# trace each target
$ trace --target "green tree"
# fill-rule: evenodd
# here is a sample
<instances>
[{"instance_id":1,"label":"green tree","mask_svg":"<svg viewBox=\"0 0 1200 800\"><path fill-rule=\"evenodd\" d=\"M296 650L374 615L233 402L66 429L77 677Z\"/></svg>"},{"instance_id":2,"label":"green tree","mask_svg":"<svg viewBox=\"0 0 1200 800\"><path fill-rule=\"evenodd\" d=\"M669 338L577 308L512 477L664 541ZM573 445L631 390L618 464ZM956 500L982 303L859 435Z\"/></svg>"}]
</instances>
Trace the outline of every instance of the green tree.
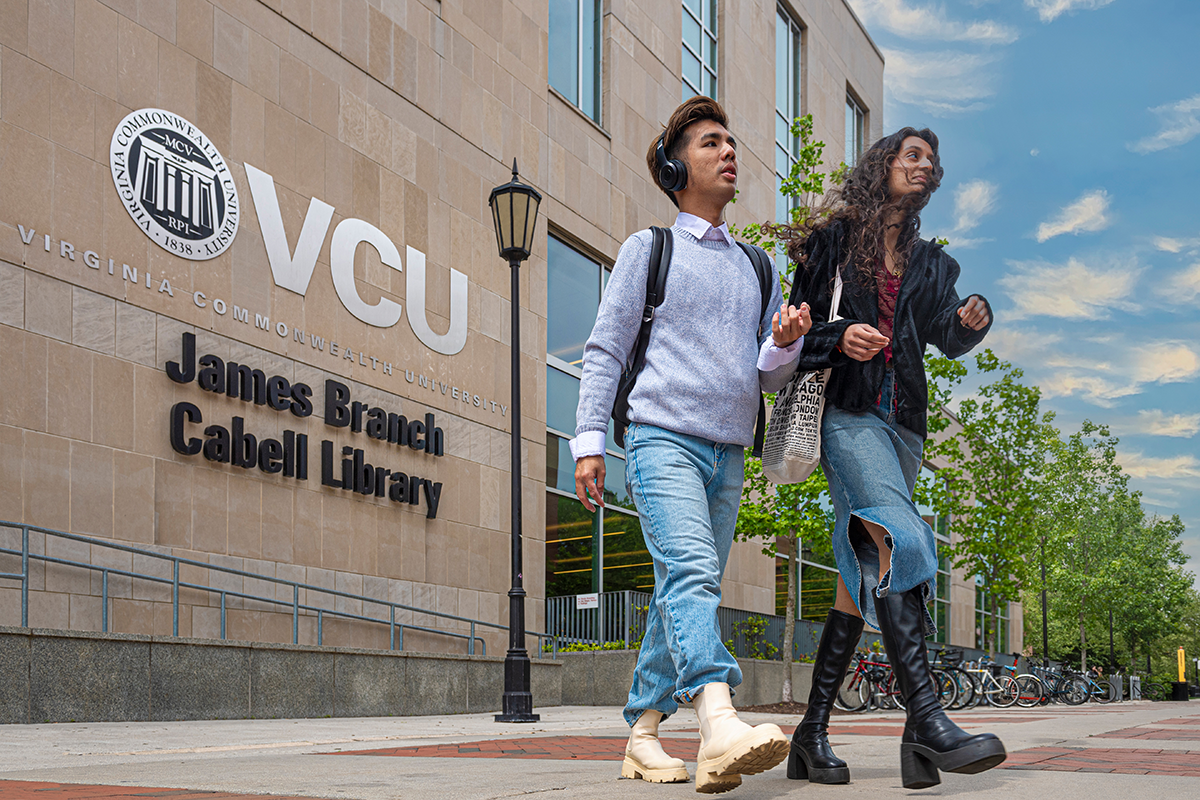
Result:
<instances>
[{"instance_id":1,"label":"green tree","mask_svg":"<svg viewBox=\"0 0 1200 800\"><path fill-rule=\"evenodd\" d=\"M763 553L774 559L779 553L779 544L783 544L788 566L783 649L784 679L781 696L783 702L793 702L792 658L794 650L795 602L801 537L829 537L830 526L820 500L829 490L823 474L818 468L807 481L796 485L774 486L763 473L761 462L747 453L743 497L737 524L737 537L742 540L757 539L763 541ZM794 119L789 132L799 140L798 158L782 181L779 192L790 199L789 224L801 228L809 227L831 212L829 204L822 199L827 187L843 183L848 170L844 162L827 174L821 170L825 143L813 139L813 118L811 114ZM770 252L781 253L783 248L775 236L775 223L752 223L740 229L732 228L733 234ZM780 275L781 285L790 286L790 276Z\"/></svg>"},{"instance_id":2,"label":"green tree","mask_svg":"<svg viewBox=\"0 0 1200 800\"><path fill-rule=\"evenodd\" d=\"M956 416L943 410L954 386L960 382L966 371L964 366L942 357L926 355L926 368L931 381L931 437L926 444L926 459L944 458L950 465L937 471L938 480L923 485L921 498L942 515L950 516L957 540L948 551L954 566L982 580L988 591L990 616L985 633L991 655L997 650L995 621L1000 603L1018 601L1027 570L1027 558L1036 545L1046 449L1054 438L1053 413L1040 411L1040 389L1022 383L1023 372L986 349L974 358L978 372L994 379L960 402ZM940 407L945 418L938 420Z\"/></svg>"},{"instance_id":3,"label":"green tree","mask_svg":"<svg viewBox=\"0 0 1200 800\"><path fill-rule=\"evenodd\" d=\"M783 646L784 677L781 700L786 703L793 702L793 688L792 663L794 650L795 604L800 542L804 538L829 538L831 526L821 499L829 492L823 471L818 469L805 481L799 484L775 485L763 473L761 461L746 452L745 478L735 537L742 541L757 540L762 542L762 552L773 560L782 553L787 560L787 589Z\"/></svg>"},{"instance_id":4,"label":"green tree","mask_svg":"<svg viewBox=\"0 0 1200 800\"><path fill-rule=\"evenodd\" d=\"M1128 491L1128 480L1116 460L1116 440L1106 428L1086 420L1079 431L1064 439L1057 436L1050 440L1044 478L1043 502L1037 526L1046 539L1048 553L1047 580L1054 588L1056 618L1073 619L1082 670L1087 670L1088 630L1098 628L1095 610L1111 607L1120 590L1120 573L1114 561L1121 549L1121 540L1143 522L1140 504Z\"/></svg>"}]
</instances>

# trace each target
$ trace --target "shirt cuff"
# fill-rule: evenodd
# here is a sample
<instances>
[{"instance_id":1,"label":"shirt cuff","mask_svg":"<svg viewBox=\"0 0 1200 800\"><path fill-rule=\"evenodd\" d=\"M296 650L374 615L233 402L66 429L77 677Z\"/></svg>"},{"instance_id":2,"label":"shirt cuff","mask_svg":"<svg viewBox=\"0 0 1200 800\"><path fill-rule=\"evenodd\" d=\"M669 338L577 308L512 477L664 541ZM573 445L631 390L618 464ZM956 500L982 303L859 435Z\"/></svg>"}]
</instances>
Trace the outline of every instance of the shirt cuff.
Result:
<instances>
[{"instance_id":1,"label":"shirt cuff","mask_svg":"<svg viewBox=\"0 0 1200 800\"><path fill-rule=\"evenodd\" d=\"M775 345L773 338L768 337L761 347L756 367L763 372L771 372L796 360L803 345L804 337L802 336L792 344L782 348Z\"/></svg>"},{"instance_id":2,"label":"shirt cuff","mask_svg":"<svg viewBox=\"0 0 1200 800\"><path fill-rule=\"evenodd\" d=\"M584 431L568 442L574 460L578 460L584 457L605 455L606 431Z\"/></svg>"}]
</instances>

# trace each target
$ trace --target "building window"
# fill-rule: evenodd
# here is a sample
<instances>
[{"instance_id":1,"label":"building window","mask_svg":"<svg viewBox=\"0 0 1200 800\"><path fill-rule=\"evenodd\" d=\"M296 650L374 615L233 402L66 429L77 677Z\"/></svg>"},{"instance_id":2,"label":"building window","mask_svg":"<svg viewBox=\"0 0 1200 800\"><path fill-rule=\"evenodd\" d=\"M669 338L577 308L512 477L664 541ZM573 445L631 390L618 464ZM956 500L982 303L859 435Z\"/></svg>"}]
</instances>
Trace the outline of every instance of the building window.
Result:
<instances>
[{"instance_id":1,"label":"building window","mask_svg":"<svg viewBox=\"0 0 1200 800\"><path fill-rule=\"evenodd\" d=\"M994 623L995 630L995 647L997 652L1007 652L1009 640L1009 616L1008 603L1001 601L997 603L997 616L993 622L991 611L991 595L984 589L981 579L976 578L976 626L975 635L977 649L987 650L989 646L989 634Z\"/></svg>"},{"instance_id":2,"label":"building window","mask_svg":"<svg viewBox=\"0 0 1200 800\"><path fill-rule=\"evenodd\" d=\"M548 73L551 86L596 122L600 123L601 25L601 0L554 0L549 5Z\"/></svg>"},{"instance_id":3,"label":"building window","mask_svg":"<svg viewBox=\"0 0 1200 800\"><path fill-rule=\"evenodd\" d=\"M574 494L574 464L567 442L574 434L584 347L596 317L610 268L550 235L548 243L547 410L547 448L546 597L628 589L651 592L654 583L652 564L642 538L639 518L625 487L625 452L615 444L611 422L606 447L605 508L595 514L587 512Z\"/></svg>"},{"instance_id":4,"label":"building window","mask_svg":"<svg viewBox=\"0 0 1200 800\"><path fill-rule=\"evenodd\" d=\"M935 595L929 608L937 630L934 641L945 644L950 644L950 562L948 554L951 540L948 517L936 514L929 506L917 505L922 516L933 530L937 552L937 571L935 581ZM936 472L927 466L922 466L921 480L928 482L935 480Z\"/></svg>"},{"instance_id":5,"label":"building window","mask_svg":"<svg viewBox=\"0 0 1200 800\"><path fill-rule=\"evenodd\" d=\"M799 198L788 198L782 192L782 182L788 177L800 154L800 137L792 135L792 122L801 115L801 29L792 17L781 7L777 7L775 59L775 86L776 102L775 133L775 169L777 181L776 212L775 217L777 222L784 223L789 222L792 209L798 206ZM785 274L788 270L786 254L777 254L777 268Z\"/></svg>"},{"instance_id":6,"label":"building window","mask_svg":"<svg viewBox=\"0 0 1200 800\"><path fill-rule=\"evenodd\" d=\"M850 167L855 167L864 149L865 129L865 111L862 107L853 97L848 94L846 100L845 143L845 163Z\"/></svg>"},{"instance_id":7,"label":"building window","mask_svg":"<svg viewBox=\"0 0 1200 800\"><path fill-rule=\"evenodd\" d=\"M716 99L717 55L717 0L683 0L682 17L683 42L682 55L682 72L683 76L682 99L686 100L695 95L704 95Z\"/></svg>"}]
</instances>

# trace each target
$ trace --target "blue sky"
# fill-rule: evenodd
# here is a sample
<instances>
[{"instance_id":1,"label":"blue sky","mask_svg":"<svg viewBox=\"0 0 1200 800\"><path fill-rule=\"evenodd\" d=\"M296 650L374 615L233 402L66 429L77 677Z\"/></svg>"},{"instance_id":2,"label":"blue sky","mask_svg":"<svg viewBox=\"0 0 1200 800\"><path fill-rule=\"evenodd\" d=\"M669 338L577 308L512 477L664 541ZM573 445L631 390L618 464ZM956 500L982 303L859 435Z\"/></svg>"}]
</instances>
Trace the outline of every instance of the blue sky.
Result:
<instances>
[{"instance_id":1,"label":"blue sky","mask_svg":"<svg viewBox=\"0 0 1200 800\"><path fill-rule=\"evenodd\" d=\"M906 125L932 128L940 137L945 180L923 216L923 235L950 238L949 252L961 263L960 294L983 293L992 304L998 320L985 344L1023 369L1028 380L1042 388L1045 408L1056 411L1060 430L1071 433L1085 418L1110 426L1121 439L1120 458L1148 512L1182 516L1190 570L1200 572L1200 197L1200 2L1180 0L848 0L886 56L884 132Z\"/></svg>"}]
</instances>

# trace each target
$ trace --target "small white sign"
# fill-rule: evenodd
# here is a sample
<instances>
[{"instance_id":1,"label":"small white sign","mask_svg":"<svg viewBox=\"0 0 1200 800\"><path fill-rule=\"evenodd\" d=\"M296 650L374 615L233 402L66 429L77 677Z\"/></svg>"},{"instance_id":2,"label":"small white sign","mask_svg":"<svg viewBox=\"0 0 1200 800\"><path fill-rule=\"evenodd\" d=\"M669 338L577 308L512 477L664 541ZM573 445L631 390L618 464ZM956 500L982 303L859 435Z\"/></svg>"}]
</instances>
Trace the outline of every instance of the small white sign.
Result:
<instances>
[{"instance_id":1,"label":"small white sign","mask_svg":"<svg viewBox=\"0 0 1200 800\"><path fill-rule=\"evenodd\" d=\"M599 593L592 593L590 594L581 594L576 596L576 610L581 610L585 609L598 608L599 602Z\"/></svg>"}]
</instances>

